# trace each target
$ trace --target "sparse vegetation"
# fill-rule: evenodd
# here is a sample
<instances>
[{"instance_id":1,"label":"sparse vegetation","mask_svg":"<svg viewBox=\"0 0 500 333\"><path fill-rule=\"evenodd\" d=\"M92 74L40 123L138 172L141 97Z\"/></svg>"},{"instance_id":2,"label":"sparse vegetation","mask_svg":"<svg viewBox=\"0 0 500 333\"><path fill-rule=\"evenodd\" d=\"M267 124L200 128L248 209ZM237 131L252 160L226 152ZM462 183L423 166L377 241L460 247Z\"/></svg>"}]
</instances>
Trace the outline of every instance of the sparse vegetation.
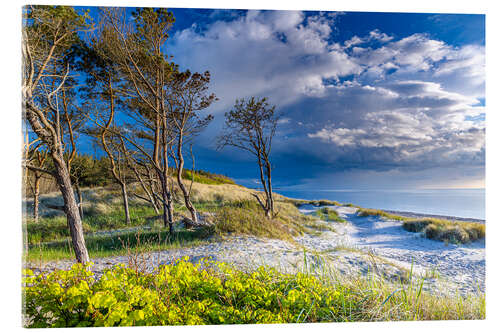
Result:
<instances>
[{"instance_id":1,"label":"sparse vegetation","mask_svg":"<svg viewBox=\"0 0 500 333\"><path fill-rule=\"evenodd\" d=\"M328 207L324 207L322 208L317 210L315 213L320 219L330 221L334 221L342 223L343 223L347 222L339 216L336 210L332 209Z\"/></svg>"},{"instance_id":2,"label":"sparse vegetation","mask_svg":"<svg viewBox=\"0 0 500 333\"><path fill-rule=\"evenodd\" d=\"M308 204L319 207L324 206L341 206L342 204L336 201L326 200L325 199L319 200L309 200L299 199L285 198L284 200L293 204L298 207Z\"/></svg>"},{"instance_id":3,"label":"sparse vegetation","mask_svg":"<svg viewBox=\"0 0 500 333\"><path fill-rule=\"evenodd\" d=\"M386 217L384 218L395 220L406 220L407 218L397 215L388 213L382 210L376 209L363 208L359 208L357 214L362 217L375 216Z\"/></svg>"},{"instance_id":4,"label":"sparse vegetation","mask_svg":"<svg viewBox=\"0 0 500 333\"><path fill-rule=\"evenodd\" d=\"M235 181L228 177L223 175L215 174L206 171L200 170L196 170L194 173L194 181L198 183L214 185L227 184L235 185ZM187 180L191 180L193 176L192 170L183 170L182 177Z\"/></svg>"},{"instance_id":5,"label":"sparse vegetation","mask_svg":"<svg viewBox=\"0 0 500 333\"><path fill-rule=\"evenodd\" d=\"M192 199L197 211L214 215L211 222L216 222L214 226L194 233L183 234L176 231L166 242L166 232L158 236L161 220L152 207L138 199L131 198L130 207L130 223L125 222L123 209L121 207L119 191L112 186L107 188L86 189L82 191L88 203L85 207L83 224L88 250L93 257L123 255L126 250L121 241L136 237L138 231L153 247L138 246L133 241L130 246L145 251L151 249L167 249L180 244L196 244L207 241L207 237L214 234L221 235L229 233L281 239L292 241L294 236L304 233L311 233L328 230L334 232L334 228L318 221L314 217L301 214L294 205L282 199L281 195L276 195L275 207L277 214L273 219L267 218L251 195L256 191L237 185L225 184L218 185L193 183ZM69 234L64 216L50 216L50 212L44 210L44 215L37 224L32 219L26 218L29 248L27 261L42 261L71 258L72 251L68 244ZM188 212L180 198L175 204L175 220L179 222ZM102 235L103 231L119 232L115 235ZM177 193L178 189L174 188L173 194ZM50 198L54 201L58 198ZM101 233L97 237L95 233Z\"/></svg>"},{"instance_id":6,"label":"sparse vegetation","mask_svg":"<svg viewBox=\"0 0 500 333\"><path fill-rule=\"evenodd\" d=\"M389 219L403 221L402 227L406 230L412 232L422 232L425 237L430 239L454 243L466 243L485 238L485 225L480 223L472 222L451 221L442 219L430 218L417 219L391 214L381 210L360 208L358 211L358 215L363 217L370 216L379 216Z\"/></svg>"}]
</instances>

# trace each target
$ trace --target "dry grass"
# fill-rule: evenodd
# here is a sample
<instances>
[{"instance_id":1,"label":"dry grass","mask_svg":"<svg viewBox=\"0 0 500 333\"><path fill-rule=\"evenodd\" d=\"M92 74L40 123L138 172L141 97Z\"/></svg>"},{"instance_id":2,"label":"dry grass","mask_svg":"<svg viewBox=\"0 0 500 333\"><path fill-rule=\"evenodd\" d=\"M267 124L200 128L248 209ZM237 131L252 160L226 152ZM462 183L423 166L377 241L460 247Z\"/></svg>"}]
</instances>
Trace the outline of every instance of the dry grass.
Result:
<instances>
[{"instance_id":1,"label":"dry grass","mask_svg":"<svg viewBox=\"0 0 500 333\"><path fill-rule=\"evenodd\" d=\"M388 213L384 211L376 209L360 208L359 207L357 215L362 217L375 216L386 217L384 218L395 220L406 220L407 218L397 215Z\"/></svg>"},{"instance_id":2,"label":"dry grass","mask_svg":"<svg viewBox=\"0 0 500 333\"><path fill-rule=\"evenodd\" d=\"M402 227L406 230L412 232L422 232L426 238L440 241L456 243L466 243L485 238L485 225L480 223L472 222L451 221L449 220L433 218L423 218L417 219L391 214L381 210L360 208L358 211L358 216L366 217L369 216L378 216L393 220L403 221Z\"/></svg>"},{"instance_id":3,"label":"dry grass","mask_svg":"<svg viewBox=\"0 0 500 333\"><path fill-rule=\"evenodd\" d=\"M461 222L444 220L442 219L429 218L427 219L420 219L408 220L403 223L403 228L408 231L415 232L423 232L426 238L448 242L457 243L466 243L485 238L485 225L483 224L471 222Z\"/></svg>"}]
</instances>

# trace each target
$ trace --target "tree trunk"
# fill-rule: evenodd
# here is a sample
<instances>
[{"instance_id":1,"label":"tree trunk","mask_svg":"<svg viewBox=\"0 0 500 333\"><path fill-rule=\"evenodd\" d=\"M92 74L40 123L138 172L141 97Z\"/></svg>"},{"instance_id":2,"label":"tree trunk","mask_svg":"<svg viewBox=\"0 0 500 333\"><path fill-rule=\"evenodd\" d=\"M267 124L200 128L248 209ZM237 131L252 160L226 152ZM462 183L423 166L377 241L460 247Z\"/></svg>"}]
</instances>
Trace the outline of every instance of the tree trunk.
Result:
<instances>
[{"instance_id":1,"label":"tree trunk","mask_svg":"<svg viewBox=\"0 0 500 333\"><path fill-rule=\"evenodd\" d=\"M266 202L264 206L261 202L259 202L261 205L265 213L266 217L270 217L270 207L271 205L270 200L269 191L266 180L264 175L262 159L261 155L259 152L258 158L258 162L260 173L261 182L263 187L266 199Z\"/></svg>"},{"instance_id":2,"label":"tree trunk","mask_svg":"<svg viewBox=\"0 0 500 333\"><path fill-rule=\"evenodd\" d=\"M165 229L168 225L169 229L169 233L173 235L173 209L172 198L170 193L168 187L167 181L168 179L165 173L159 172L159 176L161 185L161 190L163 210L162 216Z\"/></svg>"},{"instance_id":3,"label":"tree trunk","mask_svg":"<svg viewBox=\"0 0 500 333\"><path fill-rule=\"evenodd\" d=\"M128 196L125 182L123 182L119 185L121 185L123 202L124 210L125 214L126 224L130 224L130 217L128 200Z\"/></svg>"},{"instance_id":4,"label":"tree trunk","mask_svg":"<svg viewBox=\"0 0 500 333\"><path fill-rule=\"evenodd\" d=\"M77 262L81 263L85 263L89 262L89 257L85 243L83 232L82 222L80 216L77 203L76 202L67 166L63 159L62 154L58 154L56 151L51 153L54 162L55 170L55 176L64 201L64 207L67 219L67 223L70 230L71 239Z\"/></svg>"},{"instance_id":5,"label":"tree trunk","mask_svg":"<svg viewBox=\"0 0 500 333\"><path fill-rule=\"evenodd\" d=\"M154 194L158 192L157 190L157 186L154 185L156 184L153 180L154 173L150 172L149 168L148 170L148 178L149 178L148 182L150 187L153 200L153 205L158 208L158 212L159 210L160 204L156 196Z\"/></svg>"},{"instance_id":6,"label":"tree trunk","mask_svg":"<svg viewBox=\"0 0 500 333\"><path fill-rule=\"evenodd\" d=\"M75 187L77 192L78 198L78 208L80 216L80 219L83 220L83 198L81 190L79 186L79 184L77 180L75 183Z\"/></svg>"},{"instance_id":7,"label":"tree trunk","mask_svg":"<svg viewBox=\"0 0 500 333\"><path fill-rule=\"evenodd\" d=\"M41 176L40 176L37 174L35 174L34 191L34 207L33 214L34 222L37 223L39 218L39 202L40 190L40 186Z\"/></svg>"},{"instance_id":8,"label":"tree trunk","mask_svg":"<svg viewBox=\"0 0 500 333\"><path fill-rule=\"evenodd\" d=\"M266 157L266 167L267 179L268 187L267 185L268 191L269 209L272 215L274 215L274 200L272 191L271 172L271 167L270 162L269 162Z\"/></svg>"},{"instance_id":9,"label":"tree trunk","mask_svg":"<svg viewBox=\"0 0 500 333\"><path fill-rule=\"evenodd\" d=\"M178 184L183 194L185 205L189 212L190 212L191 218L196 224L198 221L196 210L192 203L190 199L190 193L186 188L184 184L182 179L182 175L184 164L184 159L182 153L182 140L181 133L179 138L177 150L178 166L177 178Z\"/></svg>"},{"instance_id":10,"label":"tree trunk","mask_svg":"<svg viewBox=\"0 0 500 333\"><path fill-rule=\"evenodd\" d=\"M173 226L173 202L171 196L172 195L167 194L167 210L169 222L169 234L172 235L173 235L174 231Z\"/></svg>"}]
</instances>

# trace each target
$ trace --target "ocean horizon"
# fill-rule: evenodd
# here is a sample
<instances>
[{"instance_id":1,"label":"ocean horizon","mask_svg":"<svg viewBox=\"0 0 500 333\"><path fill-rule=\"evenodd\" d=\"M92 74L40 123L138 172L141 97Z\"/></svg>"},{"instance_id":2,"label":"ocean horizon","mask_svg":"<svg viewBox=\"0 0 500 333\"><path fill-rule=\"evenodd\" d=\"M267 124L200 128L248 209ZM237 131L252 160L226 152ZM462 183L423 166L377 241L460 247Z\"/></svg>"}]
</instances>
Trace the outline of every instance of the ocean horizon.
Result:
<instances>
[{"instance_id":1,"label":"ocean horizon","mask_svg":"<svg viewBox=\"0 0 500 333\"><path fill-rule=\"evenodd\" d=\"M276 189L276 192L291 198L311 200L317 200L324 199L337 201L344 204L351 203L366 208L373 208L386 210L405 211L417 213L479 219L485 220L485 189L426 189L404 190L318 190L302 189L298 190Z\"/></svg>"}]
</instances>

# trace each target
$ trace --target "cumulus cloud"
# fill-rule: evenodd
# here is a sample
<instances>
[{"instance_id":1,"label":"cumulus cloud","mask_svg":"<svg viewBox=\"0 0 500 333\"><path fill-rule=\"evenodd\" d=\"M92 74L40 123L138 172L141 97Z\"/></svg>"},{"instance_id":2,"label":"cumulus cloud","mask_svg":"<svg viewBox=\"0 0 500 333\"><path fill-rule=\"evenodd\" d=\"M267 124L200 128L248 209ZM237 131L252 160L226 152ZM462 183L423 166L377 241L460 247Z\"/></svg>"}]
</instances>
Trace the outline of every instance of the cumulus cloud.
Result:
<instances>
[{"instance_id":1,"label":"cumulus cloud","mask_svg":"<svg viewBox=\"0 0 500 333\"><path fill-rule=\"evenodd\" d=\"M352 156L357 160L359 154L363 154L367 168L377 168L381 152L390 156L391 165L408 166L433 167L458 163L466 163L479 164L484 163L484 121L468 121L470 118L484 113L484 108L472 106L477 100L455 93L446 91L438 83L415 81L390 82L386 87L356 86L333 88L336 102L331 109L321 108L326 112L319 119L314 130L307 134L309 139L315 139L327 144L320 153L329 157L331 161L340 159L346 161ZM375 101L372 103L346 103L350 98L367 101ZM344 103L348 105L344 112L334 108ZM325 150L335 151L335 148L344 148L333 154L325 155ZM328 123L327 119L335 119L335 122Z\"/></svg>"},{"instance_id":2,"label":"cumulus cloud","mask_svg":"<svg viewBox=\"0 0 500 333\"><path fill-rule=\"evenodd\" d=\"M170 49L176 62L183 67L198 71L211 70L213 80L212 89L221 100L211 109L217 116L232 106L236 98L252 96L267 96L286 116L280 123L279 137L275 144L275 153L284 158L309 159L327 169L350 169L389 170L403 168L422 169L457 165L484 166L484 108L480 102L484 95L484 46L475 45L453 46L422 33L397 38L390 33L375 29L362 36L355 36L343 42L335 40L336 20L327 14L307 15L298 11L248 11L245 15L209 24L202 32L194 27L177 32L173 37Z\"/></svg>"},{"instance_id":3,"label":"cumulus cloud","mask_svg":"<svg viewBox=\"0 0 500 333\"><path fill-rule=\"evenodd\" d=\"M328 44L328 39L332 30L331 26L332 22L327 15L310 16L306 19L303 13L291 11L249 11L246 15L229 22L218 21L207 27L206 31L198 32L194 27L174 34L170 50L175 55L175 59L181 66L195 70L211 70L213 79L213 87L221 101L215 108L224 109L233 103L235 98L256 95L269 95L272 101L283 106L296 100L305 95L321 96L324 90L323 79L337 79L342 76L358 74L362 68L340 49Z\"/></svg>"}]
</instances>

